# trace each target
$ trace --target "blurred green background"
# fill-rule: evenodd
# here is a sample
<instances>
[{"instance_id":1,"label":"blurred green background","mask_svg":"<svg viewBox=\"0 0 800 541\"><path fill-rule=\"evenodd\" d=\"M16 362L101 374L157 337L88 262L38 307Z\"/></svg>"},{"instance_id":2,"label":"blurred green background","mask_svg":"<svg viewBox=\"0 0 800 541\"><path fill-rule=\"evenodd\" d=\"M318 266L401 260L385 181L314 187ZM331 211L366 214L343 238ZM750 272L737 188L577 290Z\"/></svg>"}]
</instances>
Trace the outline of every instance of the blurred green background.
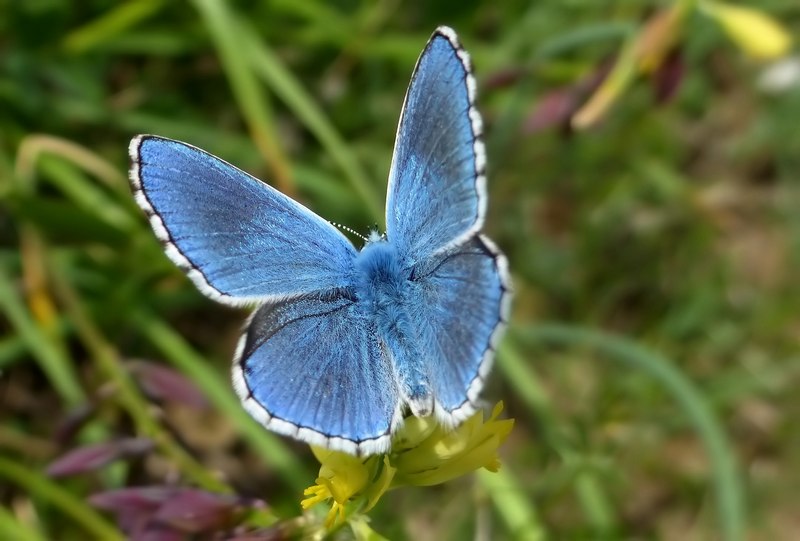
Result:
<instances>
[{"instance_id":1,"label":"blurred green background","mask_svg":"<svg viewBox=\"0 0 800 541\"><path fill-rule=\"evenodd\" d=\"M315 481L317 465L307 447L273 436L248 420L229 388L229 363L246 311L229 310L203 298L165 256L131 197L126 180L128 140L138 132L182 139L222 157L297 198L325 218L364 232L381 219L387 174L402 99L416 58L436 25L454 26L475 63L490 163L488 233L509 257L516 293L512 322L485 398L503 402L517 426L502 450L503 468L436 487L393 490L370 514L372 528L391 539L795 539L800 528L800 425L800 313L800 58L787 52L756 60L741 37L689 1L679 25L662 24L672 3L651 1L430 2L289 0L220 2L8 0L0 3L0 539L109 539L120 524L87 502L89 495L121 487L176 484L262 499L269 507L244 518L240 532L282 519L269 535L297 535L302 489ZM154 441L151 452L120 453L127 460L58 480L45 474L48 464L74 447L136 436ZM211 405L206 410L152 396L143 382L154 364L172 367L195 383ZM620 85L590 127L569 126L617 58ZM747 2L780 22L791 35L800 31L800 5L794 0ZM644 49L666 52L649 68L637 62ZM751 40L766 39L753 18ZM192 539L226 538L219 533L196 534Z\"/></svg>"}]
</instances>

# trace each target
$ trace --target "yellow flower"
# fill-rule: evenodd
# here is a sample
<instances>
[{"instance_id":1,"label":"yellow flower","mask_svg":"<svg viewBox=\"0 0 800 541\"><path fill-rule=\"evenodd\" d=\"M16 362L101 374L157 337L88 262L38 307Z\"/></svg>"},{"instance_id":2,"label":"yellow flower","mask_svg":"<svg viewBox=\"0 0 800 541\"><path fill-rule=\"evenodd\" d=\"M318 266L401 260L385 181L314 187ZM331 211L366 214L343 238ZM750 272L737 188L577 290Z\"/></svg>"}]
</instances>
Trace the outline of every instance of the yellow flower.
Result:
<instances>
[{"instance_id":1,"label":"yellow flower","mask_svg":"<svg viewBox=\"0 0 800 541\"><path fill-rule=\"evenodd\" d=\"M707 15L718 21L729 36L737 45L754 58L763 59L772 59L784 55L791 46L792 39L788 31L775 20L760 10L711 1L701 3L701 10Z\"/></svg>"},{"instance_id":2,"label":"yellow flower","mask_svg":"<svg viewBox=\"0 0 800 541\"><path fill-rule=\"evenodd\" d=\"M303 491L306 498L301 501L302 508L307 509L319 503L332 499L332 507L325 520L325 526L329 529L345 519L346 513L346 506L356 495L364 495L366 499L365 511L372 507L383 492L387 489L393 473L390 469L385 467L378 470L378 457L361 458L347 454L318 447L312 446L312 451L320 462L321 466L315 485Z\"/></svg>"},{"instance_id":3,"label":"yellow flower","mask_svg":"<svg viewBox=\"0 0 800 541\"><path fill-rule=\"evenodd\" d=\"M513 419L497 420L504 406L500 402L495 406L489 419L484 422L483 413L479 411L454 430L448 430L434 423L433 428L413 446L407 446L396 451L393 446L393 463L398 470L395 479L395 485L409 485L428 486L442 483L481 468L496 472L500 465L497 450L510 433L513 426ZM401 438L406 432L419 433L418 425L432 423L429 419L410 418L398 434Z\"/></svg>"},{"instance_id":4,"label":"yellow flower","mask_svg":"<svg viewBox=\"0 0 800 541\"><path fill-rule=\"evenodd\" d=\"M392 449L389 454L363 458L312 446L312 451L322 465L315 485L304 491L306 498L301 501L302 509L308 509L319 503L333 500L325 521L325 527L329 529L346 521L350 505L350 514L368 512L388 489L406 485L428 486L438 484L481 468L496 472L500 465L496 451L509 434L513 426L513 419L497 420L503 408L502 402L496 405L489 419L484 421L483 412L478 412L455 429L449 430L437 424L433 417L425 418L409 417L394 437Z\"/></svg>"}]
</instances>

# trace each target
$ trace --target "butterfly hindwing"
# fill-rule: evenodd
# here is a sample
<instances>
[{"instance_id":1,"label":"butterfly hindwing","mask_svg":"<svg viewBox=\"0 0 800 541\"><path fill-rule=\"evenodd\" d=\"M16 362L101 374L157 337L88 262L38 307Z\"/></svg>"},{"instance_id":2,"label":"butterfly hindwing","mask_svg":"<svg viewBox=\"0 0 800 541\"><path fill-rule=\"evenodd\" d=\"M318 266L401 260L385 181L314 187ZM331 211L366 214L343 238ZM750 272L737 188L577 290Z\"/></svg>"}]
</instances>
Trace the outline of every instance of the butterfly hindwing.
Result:
<instances>
[{"instance_id":1,"label":"butterfly hindwing","mask_svg":"<svg viewBox=\"0 0 800 541\"><path fill-rule=\"evenodd\" d=\"M418 268L421 274L416 280L418 334L422 350L427 353L430 373L437 404L436 414L446 425L453 425L464 419L479 407L477 399L489 371L498 339L505 325L510 297L510 286L505 258L488 239L476 235L463 245L452 249Z\"/></svg>"},{"instance_id":2,"label":"butterfly hindwing","mask_svg":"<svg viewBox=\"0 0 800 541\"><path fill-rule=\"evenodd\" d=\"M407 261L412 263L465 241L481 228L486 207L485 152L481 137L481 118L475 107L475 85L468 55L461 47L453 30L442 27L435 32L418 60L405 100L398 129L388 186L386 216L387 236Z\"/></svg>"},{"instance_id":3,"label":"butterfly hindwing","mask_svg":"<svg viewBox=\"0 0 800 541\"><path fill-rule=\"evenodd\" d=\"M324 295L312 295L264 305L255 312L240 343L234 363L234 385L247 410L260 422L273 430L314 444L352 453L371 454L388 451L391 432L401 419L396 385L391 361L377 339L373 323L348 290Z\"/></svg>"},{"instance_id":4,"label":"butterfly hindwing","mask_svg":"<svg viewBox=\"0 0 800 541\"><path fill-rule=\"evenodd\" d=\"M135 138L130 145L132 163L131 180L137 201L145 211L156 234L164 244L168 256L185 271L203 293L216 300L230 304L241 304L291 296L309 292L330 290L348 285L356 250L338 230L295 201L237 168L191 145L155 136L143 135Z\"/></svg>"}]
</instances>

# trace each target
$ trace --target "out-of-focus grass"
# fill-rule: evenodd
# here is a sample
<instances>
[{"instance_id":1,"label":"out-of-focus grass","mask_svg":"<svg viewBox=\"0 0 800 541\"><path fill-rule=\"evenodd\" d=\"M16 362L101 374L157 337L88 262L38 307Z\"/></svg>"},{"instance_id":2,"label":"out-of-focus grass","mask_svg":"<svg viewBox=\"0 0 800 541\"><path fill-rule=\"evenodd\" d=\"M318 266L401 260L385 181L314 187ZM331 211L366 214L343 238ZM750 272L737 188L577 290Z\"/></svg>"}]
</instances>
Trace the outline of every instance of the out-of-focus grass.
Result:
<instances>
[{"instance_id":1,"label":"out-of-focus grass","mask_svg":"<svg viewBox=\"0 0 800 541\"><path fill-rule=\"evenodd\" d=\"M516 289L513 332L507 337L487 398L503 398L517 425L505 449L503 475L484 474L437 489L397 491L373 511L371 526L389 538L456 539L467 537L570 538L792 539L798 529L794 498L800 485L798 378L800 207L800 82L766 93L756 84L764 66L745 58L710 21L690 16L681 38L682 76L674 99L660 105L644 80L632 83L597 127L576 133L559 128L524 129L549 92L574 83L608 63L657 5L651 2L602 3L378 2L167 2L155 0L82 4L56 0L3 3L0 14L0 537L26 539L109 537L113 522L86 503L88 495L117 488L172 481L264 499L283 518L298 514L301 489L313 481L315 464L305 448L263 431L241 410L230 389L228 366L243 315L207 302L164 257L124 182L127 141L138 132L155 133L192 142L278 186L326 218L364 231L381 218L383 194L400 105L415 60L432 29L442 23L456 27L476 66L491 169L488 232L509 256ZM159 453L64 482L46 479L44 467L71 444L53 435L88 401L96 410L77 430L77 442L91 443L131 434L153 438ZM148 400L126 368L137 357L170 364L196 383L213 405L203 414ZM798 33L800 10L793 0L774 0L761 6ZM249 524L268 524L274 519L255 513Z\"/></svg>"}]
</instances>

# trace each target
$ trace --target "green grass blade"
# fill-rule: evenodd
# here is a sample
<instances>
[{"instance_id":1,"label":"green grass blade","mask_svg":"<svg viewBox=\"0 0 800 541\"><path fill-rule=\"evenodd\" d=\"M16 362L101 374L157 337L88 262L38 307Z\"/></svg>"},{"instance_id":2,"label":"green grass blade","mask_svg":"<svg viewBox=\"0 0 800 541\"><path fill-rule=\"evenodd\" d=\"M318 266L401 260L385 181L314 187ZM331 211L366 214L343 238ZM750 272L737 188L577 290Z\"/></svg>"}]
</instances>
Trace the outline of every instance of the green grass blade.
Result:
<instances>
[{"instance_id":1,"label":"green grass blade","mask_svg":"<svg viewBox=\"0 0 800 541\"><path fill-rule=\"evenodd\" d=\"M540 428L542 440L559 455L564 462L571 465L584 462L583 456L568 443L557 428L557 420L551 408L549 399L536 376L522 355L510 340L505 340L499 349L497 359L498 365L505 375L506 379L534 415ZM603 536L609 535L617 529L617 521L611 506L595 473L588 469L582 468L575 476L575 488L580 504L595 534Z\"/></svg>"},{"instance_id":2,"label":"green grass blade","mask_svg":"<svg viewBox=\"0 0 800 541\"><path fill-rule=\"evenodd\" d=\"M0 308L20 338L36 359L53 387L56 389L67 405L74 406L85 402L85 395L71 362L67 355L33 319L12 285L16 282L0 267Z\"/></svg>"},{"instance_id":3,"label":"green grass blade","mask_svg":"<svg viewBox=\"0 0 800 541\"><path fill-rule=\"evenodd\" d=\"M382 222L383 214L381 197L377 193L349 146L331 124L321 108L305 90L296 78L270 49L260 41L252 29L242 24L243 38L247 43L245 49L250 56L253 67L257 73L304 124L309 131L316 137L342 171L350 184L366 205L373 220Z\"/></svg>"},{"instance_id":4,"label":"green grass blade","mask_svg":"<svg viewBox=\"0 0 800 541\"><path fill-rule=\"evenodd\" d=\"M27 494L44 499L52 504L82 527L93 538L108 541L122 541L124 538L118 530L87 504L83 498L68 491L42 475L29 469L17 462L0 457L0 478L22 487Z\"/></svg>"},{"instance_id":5,"label":"green grass blade","mask_svg":"<svg viewBox=\"0 0 800 541\"><path fill-rule=\"evenodd\" d=\"M162 7L164 0L137 0L122 3L91 22L74 30L67 35L64 41L64 46L69 52L81 53L91 49L105 42L113 39L126 30L152 15Z\"/></svg>"},{"instance_id":6,"label":"green grass blade","mask_svg":"<svg viewBox=\"0 0 800 541\"><path fill-rule=\"evenodd\" d=\"M525 496L525 492L509 469L504 463L498 472L492 472L482 469L478 471L477 476L483 488L488 494L495 506L498 513L504 522L513 539L520 541L541 541L547 538L546 532L531 501Z\"/></svg>"},{"instance_id":7,"label":"green grass blade","mask_svg":"<svg viewBox=\"0 0 800 541\"><path fill-rule=\"evenodd\" d=\"M717 512L723 538L729 541L740 541L745 531L746 515L744 504L744 490L732 448L723 428L700 391L695 386L671 361L625 338L589 329L555 324L533 324L514 329L513 336L537 344L545 343L576 347L591 347L610 359L643 371L660 383L682 408L705 446L708 454Z\"/></svg>"},{"instance_id":8,"label":"green grass blade","mask_svg":"<svg viewBox=\"0 0 800 541\"><path fill-rule=\"evenodd\" d=\"M245 52L249 44L243 34L234 14L230 11L227 3L214 0L193 0L193 4L201 15L218 53L243 119L248 126L250 134L272 172L274 181L280 190L289 195L293 195L294 189L290 166L275 131L275 124L266 94L261 88Z\"/></svg>"}]
</instances>

